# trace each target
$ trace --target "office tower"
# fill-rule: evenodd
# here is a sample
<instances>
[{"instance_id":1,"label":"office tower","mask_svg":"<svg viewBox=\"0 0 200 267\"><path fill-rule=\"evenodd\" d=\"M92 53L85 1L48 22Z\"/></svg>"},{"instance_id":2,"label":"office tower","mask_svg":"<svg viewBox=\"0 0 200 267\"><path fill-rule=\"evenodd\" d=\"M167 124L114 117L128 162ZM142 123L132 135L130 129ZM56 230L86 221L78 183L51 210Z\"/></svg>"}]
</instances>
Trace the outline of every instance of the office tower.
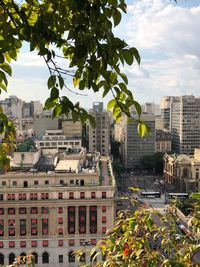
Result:
<instances>
[{"instance_id":1,"label":"office tower","mask_svg":"<svg viewBox=\"0 0 200 267\"><path fill-rule=\"evenodd\" d=\"M101 153L101 155L109 155L110 147L110 121L108 112L104 111L103 108L103 103L101 102L96 102L93 104L93 108L90 112L91 115L95 117L96 123L96 128L91 128L93 127L89 124L88 130L89 132L88 139L89 137L89 151L97 151Z\"/></svg>"},{"instance_id":2,"label":"office tower","mask_svg":"<svg viewBox=\"0 0 200 267\"><path fill-rule=\"evenodd\" d=\"M191 95L187 95L189 96L185 96L175 97L171 98L171 105L170 118L171 116L170 128L172 136L172 151L173 151L179 154L193 154L195 148L200 148L200 98L196 98Z\"/></svg>"},{"instance_id":3,"label":"office tower","mask_svg":"<svg viewBox=\"0 0 200 267\"><path fill-rule=\"evenodd\" d=\"M141 118L149 125L151 129L150 133L141 138L138 133L137 128L138 123L137 122L133 122L129 124L124 124L123 138L122 149L123 158L124 164L127 169L131 169L138 168L140 165L140 161L143 156L149 155L153 155L155 152L155 116L151 114L142 114Z\"/></svg>"},{"instance_id":4,"label":"office tower","mask_svg":"<svg viewBox=\"0 0 200 267\"><path fill-rule=\"evenodd\" d=\"M167 96L165 96L161 98L160 106L161 108L161 117L163 121L163 128L167 130L170 130L170 102L172 98L173 97Z\"/></svg>"}]
</instances>

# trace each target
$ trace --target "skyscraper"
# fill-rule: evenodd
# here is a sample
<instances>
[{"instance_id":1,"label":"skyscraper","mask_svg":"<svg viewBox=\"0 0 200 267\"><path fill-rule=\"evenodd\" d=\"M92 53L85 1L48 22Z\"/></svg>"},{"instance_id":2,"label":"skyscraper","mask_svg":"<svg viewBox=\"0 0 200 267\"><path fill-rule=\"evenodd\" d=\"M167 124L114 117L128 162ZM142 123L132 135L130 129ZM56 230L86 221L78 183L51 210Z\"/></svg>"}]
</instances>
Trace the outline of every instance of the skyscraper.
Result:
<instances>
[{"instance_id":1,"label":"skyscraper","mask_svg":"<svg viewBox=\"0 0 200 267\"><path fill-rule=\"evenodd\" d=\"M200 147L200 98L196 98L191 95L187 95L189 96L185 96L175 97L171 98L170 119L170 128L172 136L172 150L179 154L188 154L192 155L194 153L194 149Z\"/></svg>"},{"instance_id":2,"label":"skyscraper","mask_svg":"<svg viewBox=\"0 0 200 267\"><path fill-rule=\"evenodd\" d=\"M95 102L93 105L93 109L90 111L91 115L95 117L96 123L96 128L92 128L92 127L89 123L89 151L93 151L95 150L101 153L101 155L109 155L110 139L110 122L108 112L104 111L103 108L103 103L101 102Z\"/></svg>"}]
</instances>

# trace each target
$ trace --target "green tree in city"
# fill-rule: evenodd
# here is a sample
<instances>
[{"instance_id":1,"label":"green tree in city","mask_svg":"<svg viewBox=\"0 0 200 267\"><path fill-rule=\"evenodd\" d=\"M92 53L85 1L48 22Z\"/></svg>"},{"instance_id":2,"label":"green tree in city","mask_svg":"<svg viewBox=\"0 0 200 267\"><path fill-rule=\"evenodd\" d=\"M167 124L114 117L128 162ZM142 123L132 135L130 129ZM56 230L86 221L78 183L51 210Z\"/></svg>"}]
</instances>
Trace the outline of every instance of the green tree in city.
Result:
<instances>
[{"instance_id":1,"label":"green tree in city","mask_svg":"<svg viewBox=\"0 0 200 267\"><path fill-rule=\"evenodd\" d=\"M121 121L122 113L126 114L130 119L138 121L138 131L142 137L150 128L140 119L141 111L141 107L135 99L128 85L128 80L126 75L121 71L121 67L125 64L131 65L135 59L139 65L140 57L136 47L129 47L127 43L114 35L113 30L120 22L122 17L122 13L126 13L126 3L122 0L38 0L27 0L23 1L5 0L0 0L0 86L1 90L6 90L8 82L7 76L12 76L11 60L16 60L24 42L28 43L31 51L36 51L38 55L43 58L49 71L50 76L47 83L50 92L50 96L45 103L45 109L53 109L53 116L58 116L62 114L71 114L74 122L80 119L84 123L87 119L95 127L95 119L81 106L79 102L74 103L67 97L67 90L78 94L84 91L89 90L95 93L100 91L103 99L110 92L113 98L107 103L107 108L112 110L113 115L117 122ZM130 107L134 107L138 115L137 119L131 118ZM58 57L62 57L64 62L61 66L57 61ZM73 87L69 89L70 79L73 83ZM64 95L60 95L61 90L66 91Z\"/></svg>"}]
</instances>

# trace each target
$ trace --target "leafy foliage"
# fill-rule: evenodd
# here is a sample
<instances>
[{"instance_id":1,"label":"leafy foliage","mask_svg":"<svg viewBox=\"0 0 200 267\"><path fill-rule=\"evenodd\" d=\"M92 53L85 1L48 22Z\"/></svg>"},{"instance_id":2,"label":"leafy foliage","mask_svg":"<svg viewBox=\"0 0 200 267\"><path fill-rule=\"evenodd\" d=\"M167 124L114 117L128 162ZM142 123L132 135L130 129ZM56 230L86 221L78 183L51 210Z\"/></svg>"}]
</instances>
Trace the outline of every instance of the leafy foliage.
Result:
<instances>
[{"instance_id":1,"label":"leafy foliage","mask_svg":"<svg viewBox=\"0 0 200 267\"><path fill-rule=\"evenodd\" d=\"M50 74L47 84L51 94L45 103L45 109L53 109L53 116L57 116L71 113L74 122L80 119L83 123L88 119L92 125L95 126L94 118L84 109L80 106L79 102L73 104L65 93L65 96L60 96L60 91L64 88L79 94L79 91L86 90L91 90L95 93L101 90L103 99L110 91L113 97L108 103L107 108L112 109L113 115L117 122L121 121L122 113L124 113L131 118L130 108L134 106L138 116L137 120L139 124L138 129L139 134L142 136L150 130L140 118L141 110L139 103L135 100L131 91L128 87L128 80L126 75L122 73L120 67L125 64L131 65L135 61L140 65L140 56L136 48L128 46L126 42L117 37L113 33L113 27L116 27L120 22L122 17L122 13L126 13L126 3L122 0L65 0L61 1L57 0L26 0L21 2L12 0L0 0L0 90L6 90L8 82L8 76L12 76L11 60L16 60L24 41L28 42L30 46L30 51L34 50L44 59ZM74 86L71 90L67 85L66 80L66 76L71 77ZM60 66L57 62L57 56L60 56L66 61L65 65ZM60 51L61 55L57 55L55 51Z\"/></svg>"},{"instance_id":2,"label":"leafy foliage","mask_svg":"<svg viewBox=\"0 0 200 267\"><path fill-rule=\"evenodd\" d=\"M145 170L152 171L150 172L154 171L155 173L162 174L163 172L163 153L161 152L157 152L152 155L143 156L140 161L143 169Z\"/></svg>"},{"instance_id":3,"label":"leafy foliage","mask_svg":"<svg viewBox=\"0 0 200 267\"><path fill-rule=\"evenodd\" d=\"M15 129L14 124L10 121L8 119L5 115L0 107L0 134L3 134L3 142L0 143L0 170L4 171L8 171L10 167L10 160L8 157L14 146L13 141L15 134Z\"/></svg>"},{"instance_id":4,"label":"leafy foliage","mask_svg":"<svg viewBox=\"0 0 200 267\"><path fill-rule=\"evenodd\" d=\"M96 249L101 251L102 254L105 255L105 262L98 262L98 266L108 267L115 266L133 267L139 266L152 267L156 266L169 267L175 266L180 267L197 266L194 261L193 256L199 247L198 243L196 238L191 238L191 236L184 235L178 230L177 223L177 217L170 213L163 215L151 208L147 209L141 206L132 214L126 211L120 212L116 221L114 228L108 232L105 240L100 241ZM193 224L196 223L199 230L199 216L194 211ZM197 231L193 228L193 232L197 237Z\"/></svg>"}]
</instances>

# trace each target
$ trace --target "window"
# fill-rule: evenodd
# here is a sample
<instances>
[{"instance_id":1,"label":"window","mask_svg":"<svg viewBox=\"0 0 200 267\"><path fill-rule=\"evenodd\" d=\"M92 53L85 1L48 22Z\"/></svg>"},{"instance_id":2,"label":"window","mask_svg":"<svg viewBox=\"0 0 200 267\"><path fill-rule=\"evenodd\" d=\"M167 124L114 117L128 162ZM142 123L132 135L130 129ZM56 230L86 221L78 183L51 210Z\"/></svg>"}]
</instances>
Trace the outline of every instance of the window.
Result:
<instances>
[{"instance_id":1,"label":"window","mask_svg":"<svg viewBox=\"0 0 200 267\"><path fill-rule=\"evenodd\" d=\"M69 239L69 246L74 246L75 242L75 240L73 239Z\"/></svg>"},{"instance_id":2,"label":"window","mask_svg":"<svg viewBox=\"0 0 200 267\"><path fill-rule=\"evenodd\" d=\"M26 208L24 207L20 208L19 209L19 214L26 214Z\"/></svg>"},{"instance_id":3,"label":"window","mask_svg":"<svg viewBox=\"0 0 200 267\"><path fill-rule=\"evenodd\" d=\"M62 180L60 180L60 184L63 185L64 183L64 181Z\"/></svg>"},{"instance_id":4,"label":"window","mask_svg":"<svg viewBox=\"0 0 200 267\"><path fill-rule=\"evenodd\" d=\"M31 246L33 247L37 247L37 241L33 240L35 241L31 241Z\"/></svg>"},{"instance_id":5,"label":"window","mask_svg":"<svg viewBox=\"0 0 200 267\"><path fill-rule=\"evenodd\" d=\"M79 261L85 263L86 261L86 256L84 252L81 256Z\"/></svg>"},{"instance_id":6,"label":"window","mask_svg":"<svg viewBox=\"0 0 200 267\"><path fill-rule=\"evenodd\" d=\"M96 192L91 192L91 198L96 198Z\"/></svg>"},{"instance_id":7,"label":"window","mask_svg":"<svg viewBox=\"0 0 200 267\"><path fill-rule=\"evenodd\" d=\"M59 235L63 235L63 228L58 228L58 231Z\"/></svg>"},{"instance_id":8,"label":"window","mask_svg":"<svg viewBox=\"0 0 200 267\"><path fill-rule=\"evenodd\" d=\"M21 236L25 236L26 234L26 219L20 219L20 234Z\"/></svg>"},{"instance_id":9,"label":"window","mask_svg":"<svg viewBox=\"0 0 200 267\"><path fill-rule=\"evenodd\" d=\"M58 220L58 224L63 224L63 218L59 217Z\"/></svg>"},{"instance_id":10,"label":"window","mask_svg":"<svg viewBox=\"0 0 200 267\"><path fill-rule=\"evenodd\" d=\"M58 199L63 199L63 193L58 193Z\"/></svg>"},{"instance_id":11,"label":"window","mask_svg":"<svg viewBox=\"0 0 200 267\"><path fill-rule=\"evenodd\" d=\"M61 214L63 213L63 208L61 207L58 208L58 213Z\"/></svg>"},{"instance_id":12,"label":"window","mask_svg":"<svg viewBox=\"0 0 200 267\"><path fill-rule=\"evenodd\" d=\"M41 209L41 213L44 214L48 214L49 212L49 208L47 207L42 207Z\"/></svg>"},{"instance_id":13,"label":"window","mask_svg":"<svg viewBox=\"0 0 200 267\"><path fill-rule=\"evenodd\" d=\"M106 216L103 216L102 219L102 223L105 223L106 221Z\"/></svg>"},{"instance_id":14,"label":"window","mask_svg":"<svg viewBox=\"0 0 200 267\"><path fill-rule=\"evenodd\" d=\"M106 198L106 192L102 192L102 198Z\"/></svg>"},{"instance_id":15,"label":"window","mask_svg":"<svg viewBox=\"0 0 200 267\"><path fill-rule=\"evenodd\" d=\"M48 247L48 240L43 240L43 242L42 243L43 247Z\"/></svg>"},{"instance_id":16,"label":"window","mask_svg":"<svg viewBox=\"0 0 200 267\"><path fill-rule=\"evenodd\" d=\"M102 233L106 233L106 227L102 227Z\"/></svg>"},{"instance_id":17,"label":"window","mask_svg":"<svg viewBox=\"0 0 200 267\"><path fill-rule=\"evenodd\" d=\"M106 212L106 206L102 206L102 212Z\"/></svg>"},{"instance_id":18,"label":"window","mask_svg":"<svg viewBox=\"0 0 200 267\"><path fill-rule=\"evenodd\" d=\"M69 199L74 199L74 193L73 192L69 192Z\"/></svg>"},{"instance_id":19,"label":"window","mask_svg":"<svg viewBox=\"0 0 200 267\"><path fill-rule=\"evenodd\" d=\"M20 245L21 249L22 247L26 247L26 241L20 241Z\"/></svg>"},{"instance_id":20,"label":"window","mask_svg":"<svg viewBox=\"0 0 200 267\"><path fill-rule=\"evenodd\" d=\"M64 245L64 241L62 240L58 240L58 246L63 246Z\"/></svg>"},{"instance_id":21,"label":"window","mask_svg":"<svg viewBox=\"0 0 200 267\"><path fill-rule=\"evenodd\" d=\"M4 209L2 208L0 208L0 215L3 215L4 213Z\"/></svg>"},{"instance_id":22,"label":"window","mask_svg":"<svg viewBox=\"0 0 200 267\"><path fill-rule=\"evenodd\" d=\"M70 185L73 185L74 184L74 180L70 180Z\"/></svg>"},{"instance_id":23,"label":"window","mask_svg":"<svg viewBox=\"0 0 200 267\"><path fill-rule=\"evenodd\" d=\"M3 242L1 240L0 244L0 248L3 248Z\"/></svg>"},{"instance_id":24,"label":"window","mask_svg":"<svg viewBox=\"0 0 200 267\"><path fill-rule=\"evenodd\" d=\"M2 186L6 186L6 181L2 181Z\"/></svg>"},{"instance_id":25,"label":"window","mask_svg":"<svg viewBox=\"0 0 200 267\"><path fill-rule=\"evenodd\" d=\"M42 221L42 234L44 235L48 235L48 219L47 218L43 218Z\"/></svg>"},{"instance_id":26,"label":"window","mask_svg":"<svg viewBox=\"0 0 200 267\"><path fill-rule=\"evenodd\" d=\"M38 180L35 180L34 183L34 185L38 185Z\"/></svg>"},{"instance_id":27,"label":"window","mask_svg":"<svg viewBox=\"0 0 200 267\"><path fill-rule=\"evenodd\" d=\"M41 193L41 198L42 200L49 199L49 194L47 193Z\"/></svg>"},{"instance_id":28,"label":"window","mask_svg":"<svg viewBox=\"0 0 200 267\"><path fill-rule=\"evenodd\" d=\"M3 194L0 194L0 200L1 202L4 198L3 199Z\"/></svg>"},{"instance_id":29,"label":"window","mask_svg":"<svg viewBox=\"0 0 200 267\"><path fill-rule=\"evenodd\" d=\"M46 252L45 251L42 255L42 263L49 263L49 254ZM43 240L43 242L44 242L44 241ZM48 241L47 240L47 242L48 242Z\"/></svg>"},{"instance_id":30,"label":"window","mask_svg":"<svg viewBox=\"0 0 200 267\"><path fill-rule=\"evenodd\" d=\"M71 262L75 262L75 256L73 251L71 251L70 253L69 251L68 257L68 261Z\"/></svg>"},{"instance_id":31,"label":"window","mask_svg":"<svg viewBox=\"0 0 200 267\"><path fill-rule=\"evenodd\" d=\"M9 241L9 248L14 248L15 246L15 242L13 241Z\"/></svg>"},{"instance_id":32,"label":"window","mask_svg":"<svg viewBox=\"0 0 200 267\"><path fill-rule=\"evenodd\" d=\"M38 208L37 207L33 207L30 209L30 213L33 214L37 214L38 212Z\"/></svg>"},{"instance_id":33,"label":"window","mask_svg":"<svg viewBox=\"0 0 200 267\"><path fill-rule=\"evenodd\" d=\"M97 240L95 239L91 239L91 245L96 245L97 244Z\"/></svg>"},{"instance_id":34,"label":"window","mask_svg":"<svg viewBox=\"0 0 200 267\"><path fill-rule=\"evenodd\" d=\"M45 185L49 185L49 180L45 180Z\"/></svg>"},{"instance_id":35,"label":"window","mask_svg":"<svg viewBox=\"0 0 200 267\"><path fill-rule=\"evenodd\" d=\"M17 181L13 181L13 186L17 186Z\"/></svg>"},{"instance_id":36,"label":"window","mask_svg":"<svg viewBox=\"0 0 200 267\"><path fill-rule=\"evenodd\" d=\"M85 198L85 192L80 192L80 198L83 199Z\"/></svg>"},{"instance_id":37,"label":"window","mask_svg":"<svg viewBox=\"0 0 200 267\"><path fill-rule=\"evenodd\" d=\"M15 209L13 208L8 208L8 214L11 214L9 215L14 214L15 214Z\"/></svg>"},{"instance_id":38,"label":"window","mask_svg":"<svg viewBox=\"0 0 200 267\"><path fill-rule=\"evenodd\" d=\"M63 255L59 255L59 263L63 263Z\"/></svg>"}]
</instances>

